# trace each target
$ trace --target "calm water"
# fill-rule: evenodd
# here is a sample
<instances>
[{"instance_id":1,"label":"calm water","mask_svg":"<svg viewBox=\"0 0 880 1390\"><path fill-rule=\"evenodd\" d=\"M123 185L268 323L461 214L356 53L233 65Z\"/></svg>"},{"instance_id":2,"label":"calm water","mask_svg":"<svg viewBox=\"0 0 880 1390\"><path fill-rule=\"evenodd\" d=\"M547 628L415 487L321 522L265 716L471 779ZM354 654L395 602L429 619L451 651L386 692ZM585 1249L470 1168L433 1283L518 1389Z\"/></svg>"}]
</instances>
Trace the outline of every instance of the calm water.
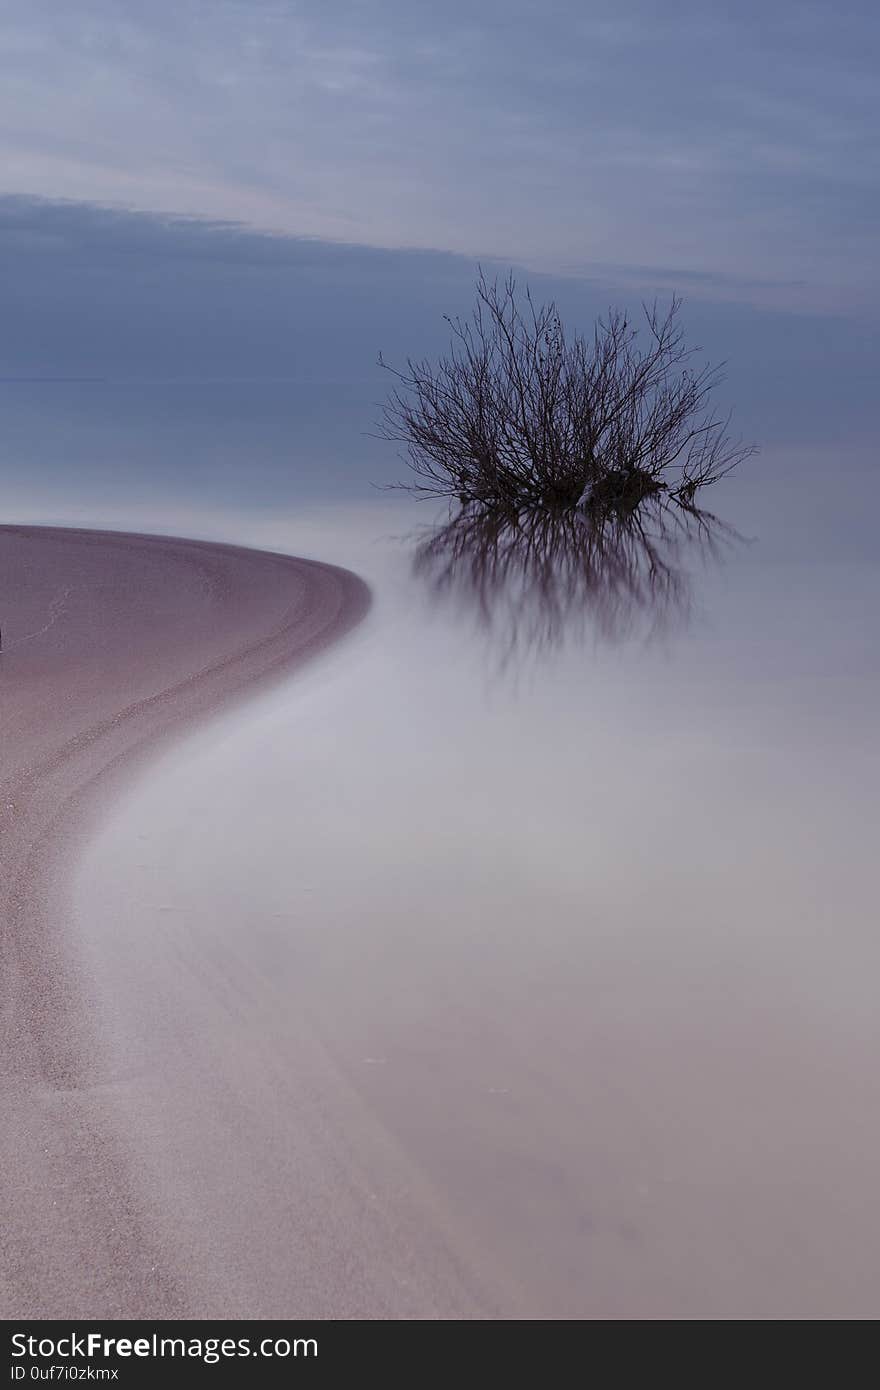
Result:
<instances>
[{"instance_id":1,"label":"calm water","mask_svg":"<svg viewBox=\"0 0 880 1390\"><path fill-rule=\"evenodd\" d=\"M46 508L81 501L101 506L197 503L204 508L294 507L302 502L344 490L344 496L364 499L374 495L373 482L388 478L388 449L369 437L381 392L375 383L301 383L282 381L135 382L99 381L0 382L0 403L4 424L0 485L0 497L15 498L26 479L26 498L37 499Z\"/></svg>"},{"instance_id":2,"label":"calm water","mask_svg":"<svg viewBox=\"0 0 880 1390\"><path fill-rule=\"evenodd\" d=\"M95 398L68 383L41 412L49 387L15 388L1 498L6 515L184 532L291 550L351 566L375 586L376 608L357 634L313 669L173 750L133 789L87 853L77 881L77 928L93 966L110 1057L165 1082L154 1114L149 1087L120 1097L121 1115L158 1174L171 1164L175 1106L189 1107L205 1076L189 1063L184 1022L167 1013L168 961L204 957L240 990L235 1026L211 994L200 1017L216 1070L256 1030L269 989L283 1019L304 1026L425 1190L424 1228L441 1230L504 1311L544 1315L876 1314L880 1272L878 1055L876 857L878 654L877 476L867 449L773 449L711 501L748 540L692 567L689 600L673 623L575 626L569 638L503 660L466 595L442 594L413 572L410 536L427 514L367 492L363 462L376 445L355 456L352 423L371 391L353 387L335 418L319 388L125 388ZM230 1181L247 1211L248 1182L176 1149L170 1209L194 1229ZM272 1036L281 1066L299 1055L295 1025L279 1021ZM252 1121L255 1160L272 1148L272 1116ZM266 1247L244 1244L214 1257L260 1262ZM324 460L339 504L323 497L314 460ZM376 1169L377 1201L395 1201ZM284 1181L281 1159L265 1181Z\"/></svg>"}]
</instances>

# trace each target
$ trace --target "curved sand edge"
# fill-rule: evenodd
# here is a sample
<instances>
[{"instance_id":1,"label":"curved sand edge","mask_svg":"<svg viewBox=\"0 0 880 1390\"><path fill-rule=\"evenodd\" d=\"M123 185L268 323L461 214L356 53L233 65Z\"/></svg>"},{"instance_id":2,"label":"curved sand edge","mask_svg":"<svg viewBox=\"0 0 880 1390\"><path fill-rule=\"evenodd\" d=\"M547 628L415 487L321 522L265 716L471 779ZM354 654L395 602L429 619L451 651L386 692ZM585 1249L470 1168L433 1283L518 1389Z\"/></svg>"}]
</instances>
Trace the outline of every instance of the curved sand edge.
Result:
<instances>
[{"instance_id":1,"label":"curved sand edge","mask_svg":"<svg viewBox=\"0 0 880 1390\"><path fill-rule=\"evenodd\" d=\"M0 661L0 1050L5 1117L0 1150L5 1215L0 1268L0 1311L5 1316L174 1314L187 1304L152 1258L135 1196L111 1136L92 1125L76 1098L87 1083L93 1028L82 1007L75 955L65 937L65 887L72 851L116 790L154 748L271 680L287 674L351 630L370 607L370 590L356 575L333 566L234 546L153 536L25 526L0 526L0 598L4 647Z\"/></svg>"}]
</instances>

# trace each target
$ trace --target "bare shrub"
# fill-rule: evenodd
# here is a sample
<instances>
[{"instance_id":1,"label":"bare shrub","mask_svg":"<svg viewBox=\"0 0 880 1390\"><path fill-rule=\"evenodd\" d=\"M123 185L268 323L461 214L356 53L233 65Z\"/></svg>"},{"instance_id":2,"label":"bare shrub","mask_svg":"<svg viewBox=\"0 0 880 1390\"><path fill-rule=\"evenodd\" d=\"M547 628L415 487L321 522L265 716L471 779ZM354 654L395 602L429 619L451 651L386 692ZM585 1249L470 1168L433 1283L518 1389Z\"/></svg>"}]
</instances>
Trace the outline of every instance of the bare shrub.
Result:
<instances>
[{"instance_id":1,"label":"bare shrub","mask_svg":"<svg viewBox=\"0 0 880 1390\"><path fill-rule=\"evenodd\" d=\"M499 285L480 274L471 319L447 318L453 333L449 351L437 364L409 358L405 371L390 370L398 381L384 408L379 437L403 444L414 477L400 486L422 496L443 497L485 510L587 507L633 511L652 495L691 509L699 491L717 481L755 450L728 435L729 417L719 417L709 399L723 375L717 366L692 366L695 350L685 346L676 297L665 314L645 304L643 335L617 310L597 322L591 340L578 335L567 339L555 304L536 306L528 290L521 301L512 275Z\"/></svg>"}]
</instances>

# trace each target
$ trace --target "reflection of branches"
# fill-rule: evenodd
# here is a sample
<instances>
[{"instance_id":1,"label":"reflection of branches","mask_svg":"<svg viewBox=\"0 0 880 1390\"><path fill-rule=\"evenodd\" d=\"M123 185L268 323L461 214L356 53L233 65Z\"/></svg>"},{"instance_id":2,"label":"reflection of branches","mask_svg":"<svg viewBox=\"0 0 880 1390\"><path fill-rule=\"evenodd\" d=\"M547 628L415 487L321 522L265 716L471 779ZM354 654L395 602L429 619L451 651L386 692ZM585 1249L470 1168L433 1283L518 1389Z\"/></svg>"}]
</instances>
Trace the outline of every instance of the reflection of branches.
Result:
<instances>
[{"instance_id":1,"label":"reflection of branches","mask_svg":"<svg viewBox=\"0 0 880 1390\"><path fill-rule=\"evenodd\" d=\"M560 645L570 636L582 636L590 627L604 640L622 639L642 623L649 633L686 618L690 608L690 581L681 563L684 550L716 556L722 539L736 534L712 515L693 508L670 507L662 496L645 499L635 509L585 507L553 513L544 509L514 512L487 511L468 507L421 540L415 555L415 571L427 580L434 594L463 598L474 608L482 625L501 641L505 657L523 649L543 650Z\"/></svg>"}]
</instances>

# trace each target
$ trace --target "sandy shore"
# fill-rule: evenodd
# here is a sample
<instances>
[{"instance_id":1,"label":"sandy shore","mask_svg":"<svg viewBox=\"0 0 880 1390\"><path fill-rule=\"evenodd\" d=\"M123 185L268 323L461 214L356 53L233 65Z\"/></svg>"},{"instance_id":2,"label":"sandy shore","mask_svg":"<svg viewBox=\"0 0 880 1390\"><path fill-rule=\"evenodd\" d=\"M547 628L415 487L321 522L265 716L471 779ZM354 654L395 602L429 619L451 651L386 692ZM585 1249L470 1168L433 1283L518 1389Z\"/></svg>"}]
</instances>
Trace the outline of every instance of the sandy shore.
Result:
<instances>
[{"instance_id":1,"label":"sandy shore","mask_svg":"<svg viewBox=\"0 0 880 1390\"><path fill-rule=\"evenodd\" d=\"M191 1310L184 1257L175 1269L157 1252L131 1168L95 1099L94 1068L101 1023L89 1015L89 994L65 915L65 887L72 856L113 793L155 747L271 678L288 672L354 627L369 606L369 591L354 574L322 564L222 545L144 536L28 527L1 527L0 532L0 595L3 649L0 659L0 924L2 928L2 1060L3 1122L0 1139L3 1220L0 1316L173 1315Z\"/></svg>"}]
</instances>

